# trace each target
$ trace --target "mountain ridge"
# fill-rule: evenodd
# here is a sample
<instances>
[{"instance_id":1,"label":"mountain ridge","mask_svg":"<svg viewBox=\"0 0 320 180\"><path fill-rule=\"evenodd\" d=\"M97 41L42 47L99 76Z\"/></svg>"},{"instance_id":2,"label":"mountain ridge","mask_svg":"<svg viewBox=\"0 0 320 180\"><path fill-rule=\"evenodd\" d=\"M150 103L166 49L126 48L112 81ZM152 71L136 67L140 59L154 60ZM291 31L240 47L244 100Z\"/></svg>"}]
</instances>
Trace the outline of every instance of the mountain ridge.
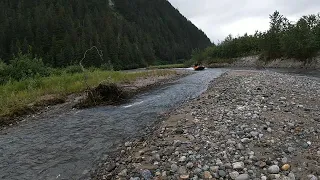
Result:
<instances>
[{"instance_id":1,"label":"mountain ridge","mask_svg":"<svg viewBox=\"0 0 320 180\"><path fill-rule=\"evenodd\" d=\"M96 52L89 53L84 63L87 66L96 66L107 65L116 69L128 69L163 63L177 63L189 58L193 49L202 49L212 44L210 39L200 30L186 18L166 0L137 0L133 1L123 0L110 0L106 1L98 0L94 0L87 2L84 0L69 0L65 1L59 0L21 0L10 0L0 2L0 20L0 27L4 30L0 34L0 57L5 63L9 63L13 56L21 52L25 54L30 53L34 56L41 57L45 64L54 67L62 67L75 64L79 62L84 52L90 47L96 45L104 54L102 61L98 56Z\"/></svg>"}]
</instances>

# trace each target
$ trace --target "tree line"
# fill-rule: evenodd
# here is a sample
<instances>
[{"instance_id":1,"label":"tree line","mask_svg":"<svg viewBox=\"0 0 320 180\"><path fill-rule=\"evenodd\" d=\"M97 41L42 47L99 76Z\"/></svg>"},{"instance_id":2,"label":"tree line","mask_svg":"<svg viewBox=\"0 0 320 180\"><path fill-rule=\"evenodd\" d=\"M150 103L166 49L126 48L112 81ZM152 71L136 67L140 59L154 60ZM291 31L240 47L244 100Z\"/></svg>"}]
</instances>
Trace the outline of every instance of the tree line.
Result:
<instances>
[{"instance_id":1,"label":"tree line","mask_svg":"<svg viewBox=\"0 0 320 180\"><path fill-rule=\"evenodd\" d=\"M260 59L264 61L268 61L279 58L293 58L302 61L307 62L317 55L320 50L320 14L316 15L313 14L301 17L297 22L291 22L277 11L276 11L271 15L269 16L270 20L270 26L268 30L264 32L256 31L256 33L252 35L244 34L243 36L233 37L230 35L226 37L224 41L219 44L209 47L202 51L194 51L193 56L193 61L206 62L226 62L232 58L242 57L250 55L260 55Z\"/></svg>"},{"instance_id":2,"label":"tree line","mask_svg":"<svg viewBox=\"0 0 320 180\"><path fill-rule=\"evenodd\" d=\"M125 0L92 0L88 1L84 0L1 0L0 5L0 58L1 64L11 65L13 60L17 59L18 54L25 54L32 59L40 59L45 66L56 67L65 67L79 63L85 51L93 46L97 46L103 54L102 60L95 51L88 52L87 56L83 63L86 66L93 66L98 67L102 66L117 70L144 67L150 65L164 63L175 63L190 58L192 50L197 48L202 49L212 44L207 36L200 30L184 17L166 0L137 0L133 1Z\"/></svg>"}]
</instances>

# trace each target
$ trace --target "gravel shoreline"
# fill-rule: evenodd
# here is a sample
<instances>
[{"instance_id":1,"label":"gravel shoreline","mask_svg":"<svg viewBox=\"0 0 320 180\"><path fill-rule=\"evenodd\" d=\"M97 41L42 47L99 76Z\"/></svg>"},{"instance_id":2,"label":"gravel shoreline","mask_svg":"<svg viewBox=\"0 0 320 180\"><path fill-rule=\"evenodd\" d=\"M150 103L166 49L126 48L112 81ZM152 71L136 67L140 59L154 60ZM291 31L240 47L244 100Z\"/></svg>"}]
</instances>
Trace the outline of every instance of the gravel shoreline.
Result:
<instances>
[{"instance_id":1,"label":"gravel shoreline","mask_svg":"<svg viewBox=\"0 0 320 180\"><path fill-rule=\"evenodd\" d=\"M149 137L132 142L127 142L119 148L119 153L105 161L93 175L93 179L156 179L160 180L171 179L234 179L238 180L261 179L283 179L287 180L302 179L315 180L320 179L320 80L312 78L279 74L280 73L253 71L231 71L218 78L212 83L207 92L172 112L169 117L157 126Z\"/></svg>"}]
</instances>

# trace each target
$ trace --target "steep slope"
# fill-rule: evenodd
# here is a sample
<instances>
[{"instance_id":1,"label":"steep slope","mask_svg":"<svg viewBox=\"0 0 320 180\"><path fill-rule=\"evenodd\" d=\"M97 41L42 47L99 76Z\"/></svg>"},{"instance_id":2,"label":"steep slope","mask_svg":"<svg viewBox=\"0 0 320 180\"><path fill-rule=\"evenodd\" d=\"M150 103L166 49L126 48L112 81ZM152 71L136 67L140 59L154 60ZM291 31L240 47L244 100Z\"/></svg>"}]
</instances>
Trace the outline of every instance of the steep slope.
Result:
<instances>
[{"instance_id":1,"label":"steep slope","mask_svg":"<svg viewBox=\"0 0 320 180\"><path fill-rule=\"evenodd\" d=\"M211 44L206 35L183 16L165 0L116 0L112 1L100 0L93 0L89 1L81 0L5 0L0 2L0 58L8 63L12 56L20 51L42 57L44 62L49 65L55 67L65 66L77 63L82 58L84 51L95 44L103 53L103 57L102 61L94 52L89 53L84 63L88 66L112 65L116 69L124 69L141 67L163 61L167 63L173 63L180 59L184 59L189 58L191 51L197 48L201 49Z\"/></svg>"}]
</instances>

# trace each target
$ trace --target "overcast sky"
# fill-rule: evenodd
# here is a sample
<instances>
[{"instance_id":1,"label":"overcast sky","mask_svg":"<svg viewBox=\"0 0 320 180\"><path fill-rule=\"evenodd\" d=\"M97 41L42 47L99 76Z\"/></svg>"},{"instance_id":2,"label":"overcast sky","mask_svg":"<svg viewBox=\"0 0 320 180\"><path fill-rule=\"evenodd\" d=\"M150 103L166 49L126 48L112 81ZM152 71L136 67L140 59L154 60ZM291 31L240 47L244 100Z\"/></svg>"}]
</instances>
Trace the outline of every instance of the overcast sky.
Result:
<instances>
[{"instance_id":1,"label":"overcast sky","mask_svg":"<svg viewBox=\"0 0 320 180\"><path fill-rule=\"evenodd\" d=\"M291 21L296 21L300 16L311 14L318 14L320 10L320 0L169 0L169 2L198 27L204 31L212 41L216 43L220 40L221 42L229 33L235 36L242 35L245 33L252 34L257 30L264 31L268 29L269 25L269 14L271 14L276 10L277 10Z\"/></svg>"}]
</instances>

